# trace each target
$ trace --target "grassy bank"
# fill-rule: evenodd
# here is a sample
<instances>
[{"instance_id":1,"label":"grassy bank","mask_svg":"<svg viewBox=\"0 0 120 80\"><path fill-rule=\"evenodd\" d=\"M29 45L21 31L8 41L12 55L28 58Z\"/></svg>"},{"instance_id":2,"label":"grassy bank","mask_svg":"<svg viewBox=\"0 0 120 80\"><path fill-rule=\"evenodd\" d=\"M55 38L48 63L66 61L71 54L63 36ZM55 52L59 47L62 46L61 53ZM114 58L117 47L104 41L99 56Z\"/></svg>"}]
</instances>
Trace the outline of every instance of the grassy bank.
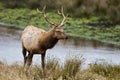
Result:
<instances>
[{"instance_id":1,"label":"grassy bank","mask_svg":"<svg viewBox=\"0 0 120 80\"><path fill-rule=\"evenodd\" d=\"M82 60L78 58L75 57L71 59L67 59L63 65L64 66L60 66L58 60L56 59L50 59L47 61L46 68L47 76L46 80L119 80L120 78L120 65L113 65L105 64L101 64L89 65L91 66L87 68L89 69L82 70L81 68ZM42 77L42 71L40 66L36 65L31 66L29 70L30 71L24 71L23 67L20 65L16 63L11 65L7 65L7 63L2 63L1 61L0 68L0 80L40 80L44 79Z\"/></svg>"},{"instance_id":2,"label":"grassy bank","mask_svg":"<svg viewBox=\"0 0 120 80\"><path fill-rule=\"evenodd\" d=\"M76 19L78 18L72 18L69 16L68 16L66 25L63 27L66 33L70 36L74 37L78 37L87 39L91 39L96 40L107 43L118 45L120 45L120 35L119 37L120 31L120 25L117 25L112 27L102 28L98 26L100 25L93 26L95 27L88 25L83 25L85 24L93 22L98 22L99 18L100 17L92 17L88 19L84 18ZM0 22L5 24L6 25L10 25L7 27L13 28L17 28L21 29L25 28L25 26L29 25L33 25L41 28L47 30L49 29L48 24L39 13L36 12L36 10L24 9L3 9L5 10L1 10L0 15ZM50 13L47 13L47 15L51 20L57 24L59 24L59 23L61 19L61 17L57 15L57 11L50 12L48 11L46 11Z\"/></svg>"}]
</instances>

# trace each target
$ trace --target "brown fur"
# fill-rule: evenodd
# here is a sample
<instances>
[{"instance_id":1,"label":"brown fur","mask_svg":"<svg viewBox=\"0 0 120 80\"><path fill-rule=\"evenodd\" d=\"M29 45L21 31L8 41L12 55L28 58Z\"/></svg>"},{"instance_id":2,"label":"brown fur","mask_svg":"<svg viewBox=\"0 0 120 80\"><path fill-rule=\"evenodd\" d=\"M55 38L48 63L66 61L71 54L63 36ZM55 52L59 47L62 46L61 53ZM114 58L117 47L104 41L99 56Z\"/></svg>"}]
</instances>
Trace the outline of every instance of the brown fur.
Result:
<instances>
[{"instance_id":1,"label":"brown fur","mask_svg":"<svg viewBox=\"0 0 120 80\"><path fill-rule=\"evenodd\" d=\"M34 54L41 54L42 63L42 67L44 71L44 59L46 52L46 50L51 48L55 46L55 45L58 41L60 39L64 39L68 37L64 34L64 33L62 29L63 28L58 27L54 27L47 32L43 30L33 26L27 26L22 33L21 39L22 43L22 50L24 58L24 67L27 61L27 65L30 66L32 61L32 58ZM27 52L29 53L27 57L26 51L29 51Z\"/></svg>"}]
</instances>

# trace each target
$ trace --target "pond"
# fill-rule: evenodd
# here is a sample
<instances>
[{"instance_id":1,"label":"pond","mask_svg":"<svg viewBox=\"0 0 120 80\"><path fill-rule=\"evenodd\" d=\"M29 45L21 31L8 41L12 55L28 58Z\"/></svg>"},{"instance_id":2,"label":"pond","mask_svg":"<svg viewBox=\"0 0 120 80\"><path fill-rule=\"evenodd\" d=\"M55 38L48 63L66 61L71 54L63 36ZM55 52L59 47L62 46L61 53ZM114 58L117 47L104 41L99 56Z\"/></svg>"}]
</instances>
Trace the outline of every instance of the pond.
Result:
<instances>
[{"instance_id":1,"label":"pond","mask_svg":"<svg viewBox=\"0 0 120 80\"><path fill-rule=\"evenodd\" d=\"M89 64L99 62L104 62L104 61L108 63L115 64L120 64L120 47L117 47L113 45L110 45L106 44L91 40L80 39L76 38L70 38L67 40L60 40L54 48L47 51L46 57L48 60L49 56L51 58L53 57L59 59L60 62L62 63L68 58L71 56L79 56L83 58L84 60L83 66L85 67ZM0 61L3 61L8 63L9 64L16 63L14 62L19 62L23 64L23 58L21 50L21 44L20 40L21 30L7 29L9 28L0 27ZM41 64L41 56L39 55L35 55L33 58L33 64Z\"/></svg>"}]
</instances>

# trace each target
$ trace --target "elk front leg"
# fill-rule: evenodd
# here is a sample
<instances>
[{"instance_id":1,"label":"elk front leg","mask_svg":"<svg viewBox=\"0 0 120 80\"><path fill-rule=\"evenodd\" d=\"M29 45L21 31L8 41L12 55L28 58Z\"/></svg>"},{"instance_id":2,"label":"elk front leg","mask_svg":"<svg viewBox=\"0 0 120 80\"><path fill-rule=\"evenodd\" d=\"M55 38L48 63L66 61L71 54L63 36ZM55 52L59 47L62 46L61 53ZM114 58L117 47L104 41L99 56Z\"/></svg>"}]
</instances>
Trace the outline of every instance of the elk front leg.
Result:
<instances>
[{"instance_id":1,"label":"elk front leg","mask_svg":"<svg viewBox=\"0 0 120 80\"><path fill-rule=\"evenodd\" d=\"M34 54L29 52L27 59L27 63L28 69L30 65L31 65L33 56L33 55Z\"/></svg>"},{"instance_id":2,"label":"elk front leg","mask_svg":"<svg viewBox=\"0 0 120 80\"><path fill-rule=\"evenodd\" d=\"M46 77L45 66L45 54L46 53L42 54L41 55L42 67L43 72L43 76Z\"/></svg>"}]
</instances>

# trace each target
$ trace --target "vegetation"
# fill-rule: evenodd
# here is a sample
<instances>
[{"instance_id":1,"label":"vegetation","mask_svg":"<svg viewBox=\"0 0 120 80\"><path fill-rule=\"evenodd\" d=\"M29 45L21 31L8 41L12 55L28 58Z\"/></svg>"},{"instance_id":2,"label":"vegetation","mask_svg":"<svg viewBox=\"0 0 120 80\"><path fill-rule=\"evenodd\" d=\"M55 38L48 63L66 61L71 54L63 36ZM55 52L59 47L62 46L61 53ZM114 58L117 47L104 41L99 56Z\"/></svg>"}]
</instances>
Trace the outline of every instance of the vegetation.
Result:
<instances>
[{"instance_id":1,"label":"vegetation","mask_svg":"<svg viewBox=\"0 0 120 80\"><path fill-rule=\"evenodd\" d=\"M101 75L107 78L107 80L119 80L120 78L119 79L120 73L119 74L120 70L120 65L112 65L105 63L102 64L92 65L90 68L93 73L98 73L96 74Z\"/></svg>"},{"instance_id":2,"label":"vegetation","mask_svg":"<svg viewBox=\"0 0 120 80\"><path fill-rule=\"evenodd\" d=\"M120 10L120 0L115 0L117 1L111 0L73 0L75 1L71 0L54 0L56 1L52 0L18 0L20 1L16 0L0 0L2 6L0 6L0 7L16 9L14 8L24 8L35 9L42 6L47 5L47 6L49 10L53 10L58 9L59 6L63 5L66 9L67 13L70 13L71 16L80 18L81 17L91 18L91 16L95 16L98 17L99 15L100 19L100 20L104 21L110 24L115 24L113 25L119 24L120 20L120 14L119 16Z\"/></svg>"},{"instance_id":3,"label":"vegetation","mask_svg":"<svg viewBox=\"0 0 120 80\"><path fill-rule=\"evenodd\" d=\"M47 76L46 80L119 80L120 78L120 72L119 74L120 69L120 65L111 65L106 63L104 64L98 64L92 65L86 69L83 70L81 67L82 63L83 62L81 58L73 57L72 56L70 60L70 58L66 60L64 64L63 65L63 66L60 65L57 59L48 59L46 67L47 75ZM42 74L42 70L40 66L36 65L34 65L31 67L30 67L29 71L25 71L22 66L17 63L11 64L13 65L9 65L6 63L2 63L1 61L0 68L0 79L3 80L42 80L43 78Z\"/></svg>"},{"instance_id":4,"label":"vegetation","mask_svg":"<svg viewBox=\"0 0 120 80\"><path fill-rule=\"evenodd\" d=\"M70 36L74 37L78 37L88 39L98 40L99 41L112 44L120 45L120 35L119 37L120 31L120 25L117 25L113 27L110 27L104 28L104 24L103 27L99 27L102 25L94 25L94 23L97 23L99 19L99 17L91 17L90 19L84 18L76 19L69 16L68 15L67 22L64 27L63 27L66 33ZM3 23L4 23L9 26L7 27L13 28L17 28L22 29L26 27L28 25L33 25L41 28L47 30L49 29L48 24L39 13L36 12L36 10L26 9L20 8L22 9L6 9L1 11L0 16L0 22ZM55 11L47 13L47 16L54 22L58 24L59 24L60 19L62 19L58 14L57 16L57 11ZM94 22L93 24L91 23Z\"/></svg>"}]
</instances>

